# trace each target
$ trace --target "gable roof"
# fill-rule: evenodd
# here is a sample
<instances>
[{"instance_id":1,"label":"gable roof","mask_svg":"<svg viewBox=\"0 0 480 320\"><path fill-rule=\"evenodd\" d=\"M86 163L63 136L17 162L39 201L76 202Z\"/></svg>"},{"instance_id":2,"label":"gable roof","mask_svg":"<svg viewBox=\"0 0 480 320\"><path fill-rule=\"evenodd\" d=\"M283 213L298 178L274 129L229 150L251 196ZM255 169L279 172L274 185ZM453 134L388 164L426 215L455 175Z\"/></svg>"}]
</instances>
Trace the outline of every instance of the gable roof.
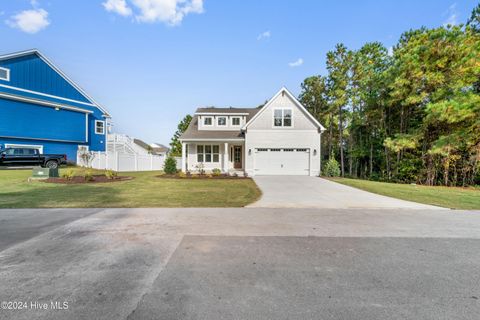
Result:
<instances>
[{"instance_id":1,"label":"gable roof","mask_svg":"<svg viewBox=\"0 0 480 320\"><path fill-rule=\"evenodd\" d=\"M110 115L108 111L98 103L90 96L78 85L56 66L44 55L37 49L32 49L19 52L2 55L0 56L0 60L6 60L20 57L30 55L36 55L50 67L56 72L66 81L77 90L85 97L89 100L99 109L103 112L105 116L110 117Z\"/></svg>"},{"instance_id":2,"label":"gable roof","mask_svg":"<svg viewBox=\"0 0 480 320\"><path fill-rule=\"evenodd\" d=\"M246 130L248 126L256 120L271 104L278 96L284 92L292 99L299 109L301 109L307 116L315 125L320 130L323 132L325 129L318 121L316 118L311 115L308 111L298 100L286 87L282 87L260 110L260 111L255 114L249 121L247 118L247 122L242 128L242 130Z\"/></svg>"},{"instance_id":3,"label":"gable roof","mask_svg":"<svg viewBox=\"0 0 480 320\"><path fill-rule=\"evenodd\" d=\"M238 108L230 107L226 108L208 107L204 107L200 108L197 108L195 114L209 113L214 114L248 114L249 116L257 112L260 109L248 108Z\"/></svg>"}]
</instances>

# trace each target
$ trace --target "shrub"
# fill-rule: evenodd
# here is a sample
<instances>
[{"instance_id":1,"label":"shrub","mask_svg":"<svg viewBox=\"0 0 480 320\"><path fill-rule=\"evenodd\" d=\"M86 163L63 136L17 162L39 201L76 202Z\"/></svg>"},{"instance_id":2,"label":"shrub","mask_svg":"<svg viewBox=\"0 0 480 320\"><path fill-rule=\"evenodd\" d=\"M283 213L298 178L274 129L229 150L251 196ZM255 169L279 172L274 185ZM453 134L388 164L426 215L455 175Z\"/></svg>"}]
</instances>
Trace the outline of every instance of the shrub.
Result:
<instances>
[{"instance_id":1,"label":"shrub","mask_svg":"<svg viewBox=\"0 0 480 320\"><path fill-rule=\"evenodd\" d=\"M323 175L329 177L336 177L340 176L340 168L339 164L333 155L334 154L331 154L329 159L325 164L323 170Z\"/></svg>"},{"instance_id":2,"label":"shrub","mask_svg":"<svg viewBox=\"0 0 480 320\"><path fill-rule=\"evenodd\" d=\"M111 180L115 179L118 175L118 173L112 170L106 170L105 173L106 178L110 180Z\"/></svg>"},{"instance_id":3,"label":"shrub","mask_svg":"<svg viewBox=\"0 0 480 320\"><path fill-rule=\"evenodd\" d=\"M93 181L94 179L93 175L93 171L89 169L88 169L84 171L84 176L83 174L85 181Z\"/></svg>"},{"instance_id":4,"label":"shrub","mask_svg":"<svg viewBox=\"0 0 480 320\"><path fill-rule=\"evenodd\" d=\"M215 176L220 176L221 174L221 170L217 168L213 168L215 169L212 169L212 175Z\"/></svg>"},{"instance_id":5,"label":"shrub","mask_svg":"<svg viewBox=\"0 0 480 320\"><path fill-rule=\"evenodd\" d=\"M165 161L164 166L164 172L167 174L173 174L177 173L177 164L176 159L172 157L168 157Z\"/></svg>"},{"instance_id":6,"label":"shrub","mask_svg":"<svg viewBox=\"0 0 480 320\"><path fill-rule=\"evenodd\" d=\"M204 164L202 161L200 164L199 162L196 166L196 168L198 172L200 175L204 175L205 173Z\"/></svg>"},{"instance_id":7,"label":"shrub","mask_svg":"<svg viewBox=\"0 0 480 320\"><path fill-rule=\"evenodd\" d=\"M72 180L75 174L75 171L73 169L69 169L64 172L63 172L61 176L63 176L61 177L67 180Z\"/></svg>"}]
</instances>

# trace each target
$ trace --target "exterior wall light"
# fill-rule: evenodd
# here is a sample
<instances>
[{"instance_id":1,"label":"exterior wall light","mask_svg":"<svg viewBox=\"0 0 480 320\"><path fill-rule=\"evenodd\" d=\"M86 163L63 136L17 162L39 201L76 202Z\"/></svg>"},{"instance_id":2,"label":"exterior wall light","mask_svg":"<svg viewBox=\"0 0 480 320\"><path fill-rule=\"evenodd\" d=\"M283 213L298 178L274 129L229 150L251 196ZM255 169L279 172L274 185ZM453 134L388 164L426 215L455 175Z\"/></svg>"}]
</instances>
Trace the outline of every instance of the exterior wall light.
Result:
<instances>
[{"instance_id":1,"label":"exterior wall light","mask_svg":"<svg viewBox=\"0 0 480 320\"><path fill-rule=\"evenodd\" d=\"M316 156L317 152L316 148L315 150L314 148L313 155Z\"/></svg>"},{"instance_id":2,"label":"exterior wall light","mask_svg":"<svg viewBox=\"0 0 480 320\"><path fill-rule=\"evenodd\" d=\"M249 155L251 155L251 149L249 149L248 152Z\"/></svg>"}]
</instances>

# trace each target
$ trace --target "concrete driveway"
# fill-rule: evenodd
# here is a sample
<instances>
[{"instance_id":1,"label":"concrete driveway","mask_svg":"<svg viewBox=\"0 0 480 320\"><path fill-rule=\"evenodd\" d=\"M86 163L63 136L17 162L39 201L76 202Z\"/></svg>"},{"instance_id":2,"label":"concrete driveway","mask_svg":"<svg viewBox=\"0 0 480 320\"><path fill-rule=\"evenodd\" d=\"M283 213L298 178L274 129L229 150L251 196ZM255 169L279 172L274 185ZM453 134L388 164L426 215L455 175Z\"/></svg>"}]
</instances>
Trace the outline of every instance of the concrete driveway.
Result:
<instances>
[{"instance_id":1,"label":"concrete driveway","mask_svg":"<svg viewBox=\"0 0 480 320\"><path fill-rule=\"evenodd\" d=\"M21 309L0 308L0 319L121 319L210 319L353 319L357 320L396 319L477 319L480 311L480 212L415 210L223 208L209 209L49 209L0 210L0 301L26 302L26 307ZM53 306L67 304L68 308L54 310Z\"/></svg>"},{"instance_id":2,"label":"concrete driveway","mask_svg":"<svg viewBox=\"0 0 480 320\"><path fill-rule=\"evenodd\" d=\"M260 200L248 207L281 208L328 208L343 209L360 208L428 209L442 209L442 208L396 199L371 193L330 181L322 178L306 176L255 176L254 180L260 188L262 192L262 196Z\"/></svg>"}]
</instances>

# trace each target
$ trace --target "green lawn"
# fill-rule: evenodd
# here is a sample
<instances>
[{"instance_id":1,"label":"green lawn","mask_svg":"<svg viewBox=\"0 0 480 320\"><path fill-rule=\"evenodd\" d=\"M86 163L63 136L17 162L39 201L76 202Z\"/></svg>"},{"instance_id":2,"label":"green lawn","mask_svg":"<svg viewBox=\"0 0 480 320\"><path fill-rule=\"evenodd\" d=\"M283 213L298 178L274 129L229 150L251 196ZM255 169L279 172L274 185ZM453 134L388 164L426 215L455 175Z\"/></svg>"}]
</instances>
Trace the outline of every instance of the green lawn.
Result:
<instances>
[{"instance_id":1,"label":"green lawn","mask_svg":"<svg viewBox=\"0 0 480 320\"><path fill-rule=\"evenodd\" d=\"M480 210L480 188L466 188L444 187L435 186L435 187L406 184L400 184L370 181L366 180L341 178L330 178L334 181L346 185L374 193L410 201L455 209L476 210Z\"/></svg>"},{"instance_id":2,"label":"green lawn","mask_svg":"<svg viewBox=\"0 0 480 320\"><path fill-rule=\"evenodd\" d=\"M47 183L37 181L28 183L27 179L31 176L31 170L0 170L0 208L59 208L76 207L80 208L91 207L95 208L112 207L241 207L251 203L258 199L261 193L252 179L227 180L199 179L164 179L156 177L162 172L132 172L119 174L136 177L129 181L106 183L67 185ZM82 169L76 168L79 172Z\"/></svg>"}]
</instances>

